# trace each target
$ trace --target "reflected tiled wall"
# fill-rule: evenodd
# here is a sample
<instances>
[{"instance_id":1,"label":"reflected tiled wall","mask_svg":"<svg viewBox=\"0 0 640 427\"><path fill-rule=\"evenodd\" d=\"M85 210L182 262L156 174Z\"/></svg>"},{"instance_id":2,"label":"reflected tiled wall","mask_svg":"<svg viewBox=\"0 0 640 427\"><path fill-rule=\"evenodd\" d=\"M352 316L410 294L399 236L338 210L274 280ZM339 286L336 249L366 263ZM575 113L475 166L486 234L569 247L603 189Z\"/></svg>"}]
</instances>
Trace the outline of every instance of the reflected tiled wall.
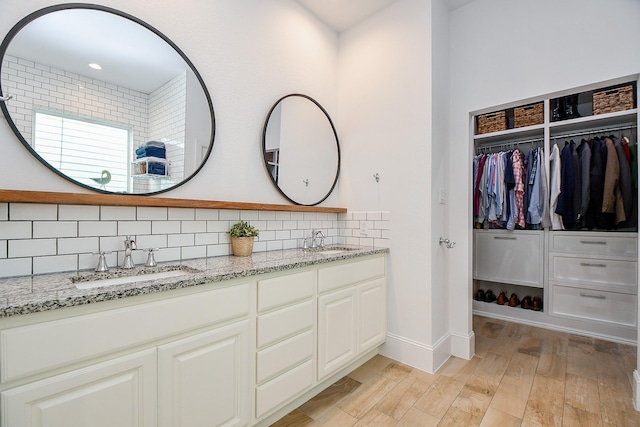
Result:
<instances>
[{"instance_id":1,"label":"reflected tiled wall","mask_svg":"<svg viewBox=\"0 0 640 427\"><path fill-rule=\"evenodd\" d=\"M385 247L389 246L390 218L389 212L349 212L345 214L274 211L253 211L218 209L94 206L44 204L0 203L0 277L6 277L90 269L95 268L97 257L94 252L102 251L113 252L107 256L108 266L115 267L123 261L124 236L133 235L139 249L161 248L155 255L157 261L169 261L231 254L228 231L231 225L239 220L246 220L261 231L254 245L254 251L280 250L301 247L303 238L310 236L313 229L322 230L327 237L326 244L352 244ZM144 250L134 251L134 262L143 264L146 259Z\"/></svg>"}]
</instances>

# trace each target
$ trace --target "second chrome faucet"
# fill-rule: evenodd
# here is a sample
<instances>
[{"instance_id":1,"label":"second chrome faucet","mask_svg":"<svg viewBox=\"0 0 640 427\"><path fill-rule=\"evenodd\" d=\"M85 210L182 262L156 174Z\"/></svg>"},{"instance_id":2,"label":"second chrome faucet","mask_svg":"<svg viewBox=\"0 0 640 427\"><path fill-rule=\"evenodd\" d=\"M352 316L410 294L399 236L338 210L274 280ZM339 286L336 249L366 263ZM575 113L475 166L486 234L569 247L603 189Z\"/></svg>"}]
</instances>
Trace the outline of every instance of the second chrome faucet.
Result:
<instances>
[{"instance_id":1,"label":"second chrome faucet","mask_svg":"<svg viewBox=\"0 0 640 427\"><path fill-rule=\"evenodd\" d=\"M124 241L125 249L125 254L123 262L121 266L122 269L131 269L135 267L135 264L132 258L132 251L137 249L136 242L130 236L126 236Z\"/></svg>"}]
</instances>

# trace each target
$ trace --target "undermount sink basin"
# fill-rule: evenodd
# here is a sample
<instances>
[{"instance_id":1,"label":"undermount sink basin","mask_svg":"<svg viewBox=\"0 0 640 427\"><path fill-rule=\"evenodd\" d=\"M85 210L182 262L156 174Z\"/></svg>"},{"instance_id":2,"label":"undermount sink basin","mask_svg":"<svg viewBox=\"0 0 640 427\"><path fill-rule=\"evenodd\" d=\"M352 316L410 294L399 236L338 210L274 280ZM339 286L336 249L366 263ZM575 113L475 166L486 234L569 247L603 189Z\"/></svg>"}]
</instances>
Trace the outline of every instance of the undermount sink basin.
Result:
<instances>
[{"instance_id":1,"label":"undermount sink basin","mask_svg":"<svg viewBox=\"0 0 640 427\"><path fill-rule=\"evenodd\" d=\"M144 270L137 270L131 274L123 276L119 274L127 274L122 269L115 273L99 274L91 275L83 277L74 277L70 280L75 283L76 288L82 290L118 285L149 281L190 275L199 271L188 267L178 266L180 267L169 267L158 271L148 272ZM114 274L118 275L115 277L111 276Z\"/></svg>"},{"instance_id":2,"label":"undermount sink basin","mask_svg":"<svg viewBox=\"0 0 640 427\"><path fill-rule=\"evenodd\" d=\"M334 255L346 252L357 250L356 248L344 247L328 246L330 247L320 248L315 248L309 249L313 252L315 252L326 255Z\"/></svg>"}]
</instances>

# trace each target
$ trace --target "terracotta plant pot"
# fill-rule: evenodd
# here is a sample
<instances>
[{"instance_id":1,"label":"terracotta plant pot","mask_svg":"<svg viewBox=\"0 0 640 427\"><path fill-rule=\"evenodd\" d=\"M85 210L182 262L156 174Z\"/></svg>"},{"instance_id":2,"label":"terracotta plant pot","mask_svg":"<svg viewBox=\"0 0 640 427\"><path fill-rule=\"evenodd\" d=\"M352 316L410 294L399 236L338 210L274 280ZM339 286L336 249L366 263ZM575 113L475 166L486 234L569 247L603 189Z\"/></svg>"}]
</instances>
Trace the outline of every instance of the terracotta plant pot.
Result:
<instances>
[{"instance_id":1,"label":"terracotta plant pot","mask_svg":"<svg viewBox=\"0 0 640 427\"><path fill-rule=\"evenodd\" d=\"M232 249L234 256L249 256L252 254L254 241L255 237L231 237Z\"/></svg>"}]
</instances>

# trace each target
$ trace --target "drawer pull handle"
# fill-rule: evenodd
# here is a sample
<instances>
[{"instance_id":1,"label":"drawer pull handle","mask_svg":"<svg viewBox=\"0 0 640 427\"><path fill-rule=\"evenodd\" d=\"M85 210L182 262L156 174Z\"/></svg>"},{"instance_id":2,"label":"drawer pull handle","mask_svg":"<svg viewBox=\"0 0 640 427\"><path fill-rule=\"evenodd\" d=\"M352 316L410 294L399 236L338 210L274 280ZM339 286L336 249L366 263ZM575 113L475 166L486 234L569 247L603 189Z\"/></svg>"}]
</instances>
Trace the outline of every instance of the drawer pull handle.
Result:
<instances>
[{"instance_id":1,"label":"drawer pull handle","mask_svg":"<svg viewBox=\"0 0 640 427\"><path fill-rule=\"evenodd\" d=\"M499 236L494 236L494 239L505 240L517 240L517 237L513 237Z\"/></svg>"},{"instance_id":2,"label":"drawer pull handle","mask_svg":"<svg viewBox=\"0 0 640 427\"><path fill-rule=\"evenodd\" d=\"M599 263L595 263L581 262L580 265L584 267L594 267L605 268L608 266L605 264Z\"/></svg>"},{"instance_id":3,"label":"drawer pull handle","mask_svg":"<svg viewBox=\"0 0 640 427\"><path fill-rule=\"evenodd\" d=\"M588 298L601 299L603 300L606 299L606 296L602 295L597 295L582 293L578 294L582 297Z\"/></svg>"},{"instance_id":4,"label":"drawer pull handle","mask_svg":"<svg viewBox=\"0 0 640 427\"><path fill-rule=\"evenodd\" d=\"M581 240L580 243L585 244L601 245L605 245L608 243L605 241L593 241Z\"/></svg>"}]
</instances>

